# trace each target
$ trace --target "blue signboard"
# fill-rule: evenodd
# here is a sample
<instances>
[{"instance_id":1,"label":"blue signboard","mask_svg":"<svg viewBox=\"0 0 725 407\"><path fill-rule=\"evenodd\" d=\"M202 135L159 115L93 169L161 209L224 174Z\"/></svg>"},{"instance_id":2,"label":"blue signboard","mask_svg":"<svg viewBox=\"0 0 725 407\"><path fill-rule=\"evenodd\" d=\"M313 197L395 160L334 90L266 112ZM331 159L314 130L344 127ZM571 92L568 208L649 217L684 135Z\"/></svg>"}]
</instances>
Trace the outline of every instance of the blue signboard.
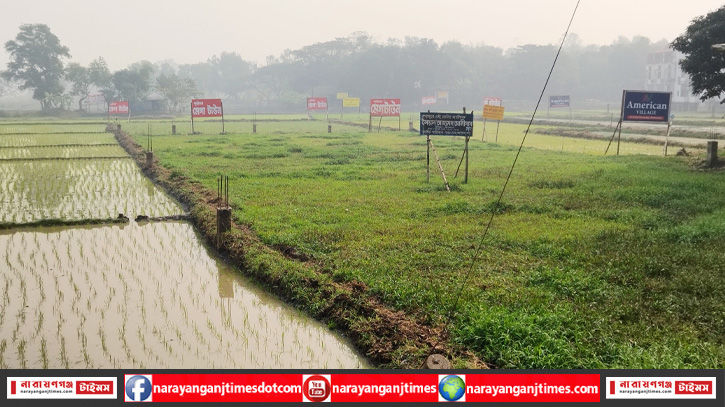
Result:
<instances>
[{"instance_id":1,"label":"blue signboard","mask_svg":"<svg viewBox=\"0 0 725 407\"><path fill-rule=\"evenodd\" d=\"M562 96L549 96L549 107L570 107L570 96L566 95Z\"/></svg>"},{"instance_id":2,"label":"blue signboard","mask_svg":"<svg viewBox=\"0 0 725 407\"><path fill-rule=\"evenodd\" d=\"M623 90L622 117L622 121L655 122L667 123L669 121L671 93L667 92L631 91Z\"/></svg>"},{"instance_id":3,"label":"blue signboard","mask_svg":"<svg viewBox=\"0 0 725 407\"><path fill-rule=\"evenodd\" d=\"M420 135L432 135L455 136L471 137L473 128L473 113L465 114L448 113L420 112Z\"/></svg>"}]
</instances>

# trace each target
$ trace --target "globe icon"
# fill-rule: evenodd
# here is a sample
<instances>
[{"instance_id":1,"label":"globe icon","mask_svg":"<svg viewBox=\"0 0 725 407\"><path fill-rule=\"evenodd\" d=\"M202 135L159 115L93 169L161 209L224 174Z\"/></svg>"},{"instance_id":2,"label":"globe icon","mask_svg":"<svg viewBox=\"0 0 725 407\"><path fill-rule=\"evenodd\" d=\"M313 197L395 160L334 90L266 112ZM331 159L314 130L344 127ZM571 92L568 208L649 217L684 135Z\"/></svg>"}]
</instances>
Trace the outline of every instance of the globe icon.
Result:
<instances>
[{"instance_id":1,"label":"globe icon","mask_svg":"<svg viewBox=\"0 0 725 407\"><path fill-rule=\"evenodd\" d=\"M458 376L454 375L448 375L443 378L440 382L438 387L439 393L445 400L450 401L456 401L460 399L465 393L465 384L463 380Z\"/></svg>"}]
</instances>

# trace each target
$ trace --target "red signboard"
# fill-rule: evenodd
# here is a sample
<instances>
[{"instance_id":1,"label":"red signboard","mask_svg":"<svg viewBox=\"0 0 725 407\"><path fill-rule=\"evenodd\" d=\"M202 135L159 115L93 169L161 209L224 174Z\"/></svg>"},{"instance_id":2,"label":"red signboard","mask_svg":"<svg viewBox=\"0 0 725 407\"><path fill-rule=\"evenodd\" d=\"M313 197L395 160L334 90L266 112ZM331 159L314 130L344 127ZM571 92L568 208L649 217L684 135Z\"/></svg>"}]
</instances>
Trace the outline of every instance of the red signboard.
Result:
<instances>
[{"instance_id":1,"label":"red signboard","mask_svg":"<svg viewBox=\"0 0 725 407\"><path fill-rule=\"evenodd\" d=\"M370 99L370 116L400 116L400 99Z\"/></svg>"},{"instance_id":2,"label":"red signboard","mask_svg":"<svg viewBox=\"0 0 725 407\"><path fill-rule=\"evenodd\" d=\"M223 112L221 99L193 99L191 103L191 109L192 117L218 117L223 116Z\"/></svg>"},{"instance_id":3,"label":"red signboard","mask_svg":"<svg viewBox=\"0 0 725 407\"><path fill-rule=\"evenodd\" d=\"M502 99L497 97L484 97L484 105L495 106L502 106Z\"/></svg>"},{"instance_id":4,"label":"red signboard","mask_svg":"<svg viewBox=\"0 0 725 407\"><path fill-rule=\"evenodd\" d=\"M128 114L129 112L129 108L128 101L114 101L116 102L111 102L108 107L108 113L111 114Z\"/></svg>"},{"instance_id":5,"label":"red signboard","mask_svg":"<svg viewBox=\"0 0 725 407\"><path fill-rule=\"evenodd\" d=\"M326 97L309 97L311 98L307 98L307 109L310 110L328 110L327 99Z\"/></svg>"},{"instance_id":6,"label":"red signboard","mask_svg":"<svg viewBox=\"0 0 725 407\"><path fill-rule=\"evenodd\" d=\"M425 105L435 105L436 103L436 97L434 96L427 96L422 98L422 104Z\"/></svg>"}]
</instances>

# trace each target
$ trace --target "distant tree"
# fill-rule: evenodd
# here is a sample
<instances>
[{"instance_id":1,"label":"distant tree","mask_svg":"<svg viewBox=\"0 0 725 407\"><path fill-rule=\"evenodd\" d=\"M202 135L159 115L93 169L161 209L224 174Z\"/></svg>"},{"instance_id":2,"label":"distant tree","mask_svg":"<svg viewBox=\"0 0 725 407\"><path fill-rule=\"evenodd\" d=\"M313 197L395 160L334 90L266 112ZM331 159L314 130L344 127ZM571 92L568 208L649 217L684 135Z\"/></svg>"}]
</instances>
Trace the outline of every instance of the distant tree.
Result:
<instances>
[{"instance_id":1,"label":"distant tree","mask_svg":"<svg viewBox=\"0 0 725 407\"><path fill-rule=\"evenodd\" d=\"M180 65L178 72L179 77L193 80L201 93L206 93L210 95L214 92L214 86L215 78L214 67L208 62L203 62L201 63Z\"/></svg>"},{"instance_id":2,"label":"distant tree","mask_svg":"<svg viewBox=\"0 0 725 407\"><path fill-rule=\"evenodd\" d=\"M66 79L71 85L70 95L78 97L78 107L81 112L83 109L83 101L87 99L91 91L92 82L91 79L89 69L77 63L73 62L68 64L65 75Z\"/></svg>"},{"instance_id":3,"label":"distant tree","mask_svg":"<svg viewBox=\"0 0 725 407\"><path fill-rule=\"evenodd\" d=\"M70 56L68 48L61 45L59 39L52 33L46 24L26 24L20 26L20 30L15 39L5 42L5 48L11 58L7 65L8 69L2 73L2 77L7 80L15 80L20 82L20 90L33 89L33 98L39 101L43 110L47 110L57 104L58 96L63 94L64 90L61 81L64 72L62 58Z\"/></svg>"},{"instance_id":4,"label":"distant tree","mask_svg":"<svg viewBox=\"0 0 725 407\"><path fill-rule=\"evenodd\" d=\"M90 63L88 69L89 75L91 82L100 92L107 104L117 98L117 92L112 81L112 75L105 61L102 57L99 57Z\"/></svg>"},{"instance_id":5,"label":"distant tree","mask_svg":"<svg viewBox=\"0 0 725 407\"><path fill-rule=\"evenodd\" d=\"M167 101L167 106L170 111L176 110L180 103L188 99L199 95L199 91L194 80L189 78L182 78L175 74L161 74L156 80L156 89Z\"/></svg>"},{"instance_id":6,"label":"distant tree","mask_svg":"<svg viewBox=\"0 0 725 407\"><path fill-rule=\"evenodd\" d=\"M213 75L212 90L221 93L225 94L235 99L239 99L242 93L246 90L251 87L250 82L251 76L254 70L254 65L242 59L242 57L236 53L222 52L219 57L213 56L209 61Z\"/></svg>"},{"instance_id":7,"label":"distant tree","mask_svg":"<svg viewBox=\"0 0 725 407\"><path fill-rule=\"evenodd\" d=\"M17 84L16 84L11 81L7 80L2 76L2 72L0 72L0 97L11 95L15 93L17 89Z\"/></svg>"},{"instance_id":8,"label":"distant tree","mask_svg":"<svg viewBox=\"0 0 725 407\"><path fill-rule=\"evenodd\" d=\"M132 64L129 68L114 72L112 76L112 82L117 92L117 96L122 99L126 100L133 104L139 104L143 102L151 88L151 80L154 70L153 65L147 61L142 61Z\"/></svg>"},{"instance_id":9,"label":"distant tree","mask_svg":"<svg viewBox=\"0 0 725 407\"><path fill-rule=\"evenodd\" d=\"M713 49L712 45L725 43L725 6L706 15L695 18L688 27L685 33L678 37L672 42L671 47L686 55L680 62L682 70L689 75L694 94L699 94L702 101L712 98L719 98L725 91L725 51ZM720 101L721 104L725 103L725 98Z\"/></svg>"}]
</instances>

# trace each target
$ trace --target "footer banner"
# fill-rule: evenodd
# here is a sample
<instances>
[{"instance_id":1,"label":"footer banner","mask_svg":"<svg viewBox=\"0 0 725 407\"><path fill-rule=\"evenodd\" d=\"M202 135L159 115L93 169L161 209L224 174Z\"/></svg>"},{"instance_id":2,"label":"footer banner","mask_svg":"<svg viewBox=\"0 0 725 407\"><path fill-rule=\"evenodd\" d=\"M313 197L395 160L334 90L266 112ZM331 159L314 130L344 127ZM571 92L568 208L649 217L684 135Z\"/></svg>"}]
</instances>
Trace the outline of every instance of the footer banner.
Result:
<instances>
[{"instance_id":1,"label":"footer banner","mask_svg":"<svg viewBox=\"0 0 725 407\"><path fill-rule=\"evenodd\" d=\"M281 374L141 374L125 376L125 401L182 402L417 402L458 401L464 402L600 402L600 375L596 374L441 374L321 374L317 375Z\"/></svg>"}]
</instances>

